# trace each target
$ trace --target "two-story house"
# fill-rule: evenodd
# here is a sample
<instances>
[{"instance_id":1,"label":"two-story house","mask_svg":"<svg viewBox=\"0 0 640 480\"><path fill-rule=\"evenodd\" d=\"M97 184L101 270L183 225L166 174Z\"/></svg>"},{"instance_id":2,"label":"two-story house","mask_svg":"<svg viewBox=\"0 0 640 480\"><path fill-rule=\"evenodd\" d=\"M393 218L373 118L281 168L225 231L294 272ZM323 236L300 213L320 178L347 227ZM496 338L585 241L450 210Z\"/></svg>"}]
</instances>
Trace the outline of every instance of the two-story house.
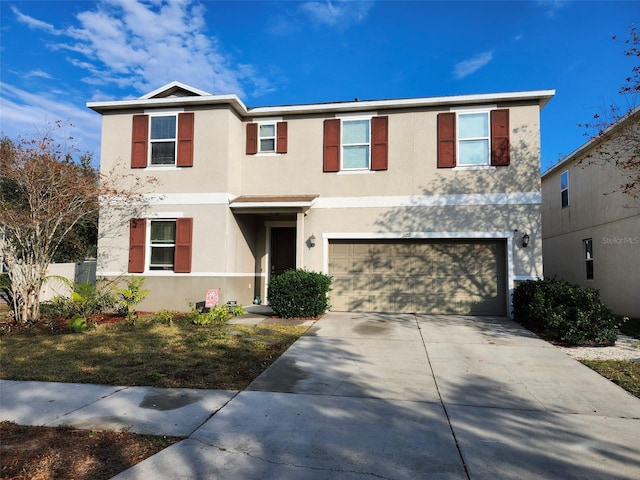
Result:
<instances>
[{"instance_id":1,"label":"two-story house","mask_svg":"<svg viewBox=\"0 0 640 480\"><path fill-rule=\"evenodd\" d=\"M292 105L249 108L235 95L214 95L174 81L138 99L87 103L89 107L102 115L101 172L125 171L139 178L156 178L145 190L145 214L132 210L127 219L119 218L107 204L101 209L98 276L113 278L122 275L142 275L151 293L140 308L185 309L204 298L207 289L220 289L220 300L248 305L258 298L264 303L270 278L290 268L302 267L332 275L331 306L336 311L381 311L507 315L515 282L542 276L542 243L540 221L540 109L555 95L552 90L507 93Z\"/></svg>"},{"instance_id":2,"label":"two-story house","mask_svg":"<svg viewBox=\"0 0 640 480\"><path fill-rule=\"evenodd\" d=\"M617 314L640 318L640 297L638 293L640 281L640 200L622 192L621 187L628 182L633 171L617 167L635 154L640 133L640 107L633 112L621 119L600 135L587 142L542 175L544 272L546 277L556 277L574 283L599 289L602 301Z\"/></svg>"}]
</instances>

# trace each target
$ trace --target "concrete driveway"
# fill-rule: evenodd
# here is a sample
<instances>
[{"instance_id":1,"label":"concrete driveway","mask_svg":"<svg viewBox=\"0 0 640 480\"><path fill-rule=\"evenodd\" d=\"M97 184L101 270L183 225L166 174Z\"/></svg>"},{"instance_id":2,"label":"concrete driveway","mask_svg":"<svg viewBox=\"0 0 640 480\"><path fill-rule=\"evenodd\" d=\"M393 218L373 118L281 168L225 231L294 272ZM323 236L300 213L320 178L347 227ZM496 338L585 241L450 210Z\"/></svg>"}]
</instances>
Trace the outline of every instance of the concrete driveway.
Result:
<instances>
[{"instance_id":1,"label":"concrete driveway","mask_svg":"<svg viewBox=\"0 0 640 480\"><path fill-rule=\"evenodd\" d=\"M511 321L503 318L412 315L347 314L329 313L319 321L247 389L236 396L188 438L116 477L120 480L156 478L329 479L484 479L507 478L530 479L638 479L640 474L640 401Z\"/></svg>"}]
</instances>

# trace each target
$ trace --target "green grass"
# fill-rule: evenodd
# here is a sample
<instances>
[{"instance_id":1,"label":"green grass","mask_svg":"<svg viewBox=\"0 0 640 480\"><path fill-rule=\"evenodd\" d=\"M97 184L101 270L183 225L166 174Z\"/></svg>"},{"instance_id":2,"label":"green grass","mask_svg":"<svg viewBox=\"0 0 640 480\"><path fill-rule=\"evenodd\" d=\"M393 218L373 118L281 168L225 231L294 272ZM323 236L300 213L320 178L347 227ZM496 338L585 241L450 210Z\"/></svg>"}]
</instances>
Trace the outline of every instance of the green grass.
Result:
<instances>
[{"instance_id":1,"label":"green grass","mask_svg":"<svg viewBox=\"0 0 640 480\"><path fill-rule=\"evenodd\" d=\"M222 323L206 326L196 326L186 320L177 320L169 324L139 319L135 327L125 322L109 326L103 326L77 334L8 335L0 339L0 355L2 359L0 378L4 379L127 385L147 385L159 387L179 387L225 389L243 389L306 331L307 327L270 325L248 326Z\"/></svg>"},{"instance_id":2,"label":"green grass","mask_svg":"<svg viewBox=\"0 0 640 480\"><path fill-rule=\"evenodd\" d=\"M581 362L601 375L620 386L635 396L640 398L640 363L632 360L584 360Z\"/></svg>"}]
</instances>

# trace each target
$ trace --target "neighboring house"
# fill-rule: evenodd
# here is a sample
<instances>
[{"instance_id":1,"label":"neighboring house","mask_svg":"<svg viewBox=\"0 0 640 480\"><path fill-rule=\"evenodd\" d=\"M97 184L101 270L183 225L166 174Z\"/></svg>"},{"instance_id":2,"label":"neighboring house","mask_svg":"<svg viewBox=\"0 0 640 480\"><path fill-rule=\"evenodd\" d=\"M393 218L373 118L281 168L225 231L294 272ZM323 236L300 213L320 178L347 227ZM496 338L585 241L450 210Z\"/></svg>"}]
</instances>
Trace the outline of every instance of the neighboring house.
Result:
<instances>
[{"instance_id":1,"label":"neighboring house","mask_svg":"<svg viewBox=\"0 0 640 480\"><path fill-rule=\"evenodd\" d=\"M619 192L627 177L616 167L614 159L624 160L629 153L627 142L640 139L640 109L636 109L633 113L615 124L604 134L586 143L542 175L544 271L545 276L554 277L598 289L604 302L617 314L640 318L640 295L638 295L640 279L640 200ZM628 134L635 131L630 141Z\"/></svg>"},{"instance_id":2,"label":"neighboring house","mask_svg":"<svg viewBox=\"0 0 640 480\"><path fill-rule=\"evenodd\" d=\"M510 312L510 295L517 281L542 276L542 244L540 220L540 109L554 96L553 90L390 100L357 101L248 108L234 95L213 95L175 81L138 99L87 103L89 107L103 116L101 170L105 174L115 169L143 178L156 177L146 192L147 212L119 220L107 204L101 210L97 276L141 275L151 292L140 308L186 309L204 299L208 289L220 289L220 302L236 301L244 306L258 299L265 303L269 278L295 266L332 275L331 310L414 312L505 315Z\"/></svg>"}]
</instances>

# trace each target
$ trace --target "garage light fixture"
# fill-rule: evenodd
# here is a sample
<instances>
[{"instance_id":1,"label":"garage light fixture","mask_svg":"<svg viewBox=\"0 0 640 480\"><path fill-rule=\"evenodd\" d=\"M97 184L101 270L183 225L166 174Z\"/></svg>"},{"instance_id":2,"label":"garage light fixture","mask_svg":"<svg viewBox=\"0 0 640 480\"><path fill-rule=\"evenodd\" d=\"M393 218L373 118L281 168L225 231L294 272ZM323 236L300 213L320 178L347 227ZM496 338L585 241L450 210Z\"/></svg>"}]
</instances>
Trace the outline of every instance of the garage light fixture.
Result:
<instances>
[{"instance_id":1,"label":"garage light fixture","mask_svg":"<svg viewBox=\"0 0 640 480\"><path fill-rule=\"evenodd\" d=\"M522 247L525 248L527 247L530 241L530 235L526 233L522 236L521 242L522 240Z\"/></svg>"}]
</instances>

